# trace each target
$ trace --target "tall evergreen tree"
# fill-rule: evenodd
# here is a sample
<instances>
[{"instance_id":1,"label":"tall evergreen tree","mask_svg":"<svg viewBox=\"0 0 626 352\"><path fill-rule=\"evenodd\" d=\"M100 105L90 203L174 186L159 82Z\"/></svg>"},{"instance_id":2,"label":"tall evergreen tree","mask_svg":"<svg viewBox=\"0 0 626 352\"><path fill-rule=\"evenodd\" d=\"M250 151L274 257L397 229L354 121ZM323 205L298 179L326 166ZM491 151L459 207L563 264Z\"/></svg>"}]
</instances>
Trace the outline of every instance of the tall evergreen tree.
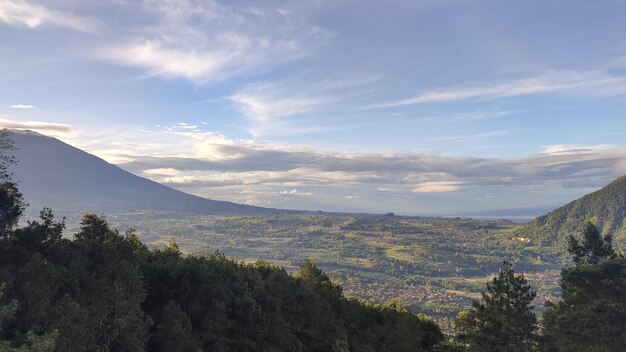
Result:
<instances>
[{"instance_id":1,"label":"tall evergreen tree","mask_svg":"<svg viewBox=\"0 0 626 352\"><path fill-rule=\"evenodd\" d=\"M537 319L534 313L532 302L536 295L523 275L516 275L510 263L505 262L504 266L487 286L487 291L483 292L481 301L474 301L470 310L460 313L456 322L460 340L470 345L471 351L482 352L527 352L532 350L536 342Z\"/></svg>"},{"instance_id":2,"label":"tall evergreen tree","mask_svg":"<svg viewBox=\"0 0 626 352\"><path fill-rule=\"evenodd\" d=\"M612 250L611 236L601 237L594 225L588 223L580 239L570 238L569 250L573 257L574 267L562 269L561 276L562 299L557 302L549 302L544 313L544 335L542 341L543 350L553 352L603 352L626 351L626 258Z\"/></svg>"},{"instance_id":3,"label":"tall evergreen tree","mask_svg":"<svg viewBox=\"0 0 626 352\"><path fill-rule=\"evenodd\" d=\"M589 222L585 226L579 239L572 235L568 236L568 251L573 257L574 263L578 265L582 264L591 265L595 265L605 260L615 256L615 253L612 246L612 236L609 234L602 238L598 229L594 224Z\"/></svg>"}]
</instances>

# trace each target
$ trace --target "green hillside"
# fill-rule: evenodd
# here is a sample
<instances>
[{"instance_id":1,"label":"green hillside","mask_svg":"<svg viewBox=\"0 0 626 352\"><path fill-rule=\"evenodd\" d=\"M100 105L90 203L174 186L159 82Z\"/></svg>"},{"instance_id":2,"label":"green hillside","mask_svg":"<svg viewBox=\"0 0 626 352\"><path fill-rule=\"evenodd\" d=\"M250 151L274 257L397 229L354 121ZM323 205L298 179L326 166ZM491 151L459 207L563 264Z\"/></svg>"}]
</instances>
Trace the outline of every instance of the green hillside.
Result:
<instances>
[{"instance_id":1,"label":"green hillside","mask_svg":"<svg viewBox=\"0 0 626 352\"><path fill-rule=\"evenodd\" d=\"M514 231L515 236L530 239L534 242L546 245L563 246L567 235L580 232L587 221L591 221L601 230L602 234L612 234L618 244L626 244L626 226L625 222L626 210L626 176L622 176L601 189L563 206L545 215L539 217Z\"/></svg>"}]
</instances>

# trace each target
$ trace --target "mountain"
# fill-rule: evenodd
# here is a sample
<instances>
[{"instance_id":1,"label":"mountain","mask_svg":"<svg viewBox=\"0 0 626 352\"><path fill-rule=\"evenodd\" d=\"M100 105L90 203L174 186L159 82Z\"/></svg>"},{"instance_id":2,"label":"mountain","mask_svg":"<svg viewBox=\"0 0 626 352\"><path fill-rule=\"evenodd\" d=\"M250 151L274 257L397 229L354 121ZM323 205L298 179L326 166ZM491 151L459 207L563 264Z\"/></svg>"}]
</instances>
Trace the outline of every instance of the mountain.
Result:
<instances>
[{"instance_id":1,"label":"mountain","mask_svg":"<svg viewBox=\"0 0 626 352\"><path fill-rule=\"evenodd\" d=\"M228 215L269 214L278 210L211 200L185 193L130 173L95 156L53 138L31 131L11 131L11 136L17 148L14 154L19 162L11 168L13 176L30 207L31 212L38 211L44 207L52 208L62 214L80 214L88 212L99 213L133 211L143 210Z\"/></svg>"},{"instance_id":2,"label":"mountain","mask_svg":"<svg viewBox=\"0 0 626 352\"><path fill-rule=\"evenodd\" d=\"M579 233L586 222L590 221L597 225L603 234L611 234L617 242L626 242L626 176L623 176L597 191L584 196L544 215L537 218L514 231L514 236L530 238L534 242L546 245L564 245L566 237L570 234Z\"/></svg>"}]
</instances>

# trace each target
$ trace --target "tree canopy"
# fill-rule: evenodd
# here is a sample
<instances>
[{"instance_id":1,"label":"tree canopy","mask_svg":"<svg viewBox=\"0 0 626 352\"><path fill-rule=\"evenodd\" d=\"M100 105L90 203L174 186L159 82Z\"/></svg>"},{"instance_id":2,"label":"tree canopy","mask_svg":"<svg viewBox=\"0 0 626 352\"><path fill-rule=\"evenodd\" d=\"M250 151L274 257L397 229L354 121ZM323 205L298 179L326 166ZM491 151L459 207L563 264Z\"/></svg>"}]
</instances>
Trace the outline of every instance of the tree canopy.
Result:
<instances>
[{"instance_id":1,"label":"tree canopy","mask_svg":"<svg viewBox=\"0 0 626 352\"><path fill-rule=\"evenodd\" d=\"M562 270L561 277L562 299L556 302L550 302L544 314L544 327L543 345L545 351L554 352L605 352L626 350L626 257L615 252L612 246L611 236L601 237L594 225L588 223L579 240L574 237L570 238L569 252L573 256L574 266Z\"/></svg>"},{"instance_id":2,"label":"tree canopy","mask_svg":"<svg viewBox=\"0 0 626 352\"><path fill-rule=\"evenodd\" d=\"M248 264L234 262L217 253L201 256L183 256L174 241L163 248L147 249L132 230L122 234L111 229L104 217L91 214L85 216L73 240L63 238L64 223L55 219L51 210L44 208L39 219L18 228L13 220L19 218L22 208L13 206L21 200L15 187L0 187L0 209L12 209L2 214L6 225L0 229L0 280L4 292L0 299L0 347L11 350L40 348L40 351L199 351L430 351L444 337L437 325L426 318L415 315L399 304L371 305L344 298L342 289L309 260L293 275L274 265L263 262Z\"/></svg>"},{"instance_id":3,"label":"tree canopy","mask_svg":"<svg viewBox=\"0 0 626 352\"><path fill-rule=\"evenodd\" d=\"M459 334L460 340L467 343L472 351L483 352L527 352L533 350L537 337L537 319L534 312L532 302L536 295L523 275L516 275L510 263L505 262L504 266L487 286L486 291L482 293L482 300L474 301L471 309L460 313L457 319L456 324Z\"/></svg>"}]
</instances>

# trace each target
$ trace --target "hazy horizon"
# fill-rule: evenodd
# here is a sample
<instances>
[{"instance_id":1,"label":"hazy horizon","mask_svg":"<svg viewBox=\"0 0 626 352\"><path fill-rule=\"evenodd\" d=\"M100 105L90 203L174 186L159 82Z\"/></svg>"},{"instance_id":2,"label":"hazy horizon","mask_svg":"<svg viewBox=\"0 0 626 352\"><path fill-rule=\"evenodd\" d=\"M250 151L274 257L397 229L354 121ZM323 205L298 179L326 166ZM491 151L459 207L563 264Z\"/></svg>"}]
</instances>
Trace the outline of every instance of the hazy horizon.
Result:
<instances>
[{"instance_id":1,"label":"hazy horizon","mask_svg":"<svg viewBox=\"0 0 626 352\"><path fill-rule=\"evenodd\" d=\"M229 2L180 0L131 2L0 0L0 38L3 47L0 69L0 128L29 129L53 136L136 174L201 197L276 208L420 215L452 215L500 210L556 207L595 190L626 173L626 118L626 44L622 38L626 3L571 1L510 3L490 1L298 2Z\"/></svg>"}]
</instances>

